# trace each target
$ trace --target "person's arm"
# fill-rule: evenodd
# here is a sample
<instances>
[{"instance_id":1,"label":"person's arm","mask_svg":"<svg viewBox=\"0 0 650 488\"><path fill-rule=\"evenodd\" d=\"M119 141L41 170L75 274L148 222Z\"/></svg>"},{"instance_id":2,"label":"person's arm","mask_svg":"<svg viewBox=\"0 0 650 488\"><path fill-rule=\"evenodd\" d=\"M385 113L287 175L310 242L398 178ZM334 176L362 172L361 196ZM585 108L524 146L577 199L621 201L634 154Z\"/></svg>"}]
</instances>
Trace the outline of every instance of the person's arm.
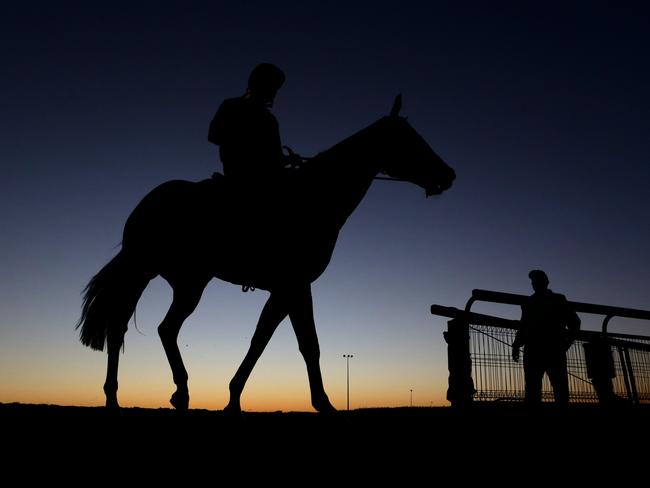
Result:
<instances>
[{"instance_id":1,"label":"person's arm","mask_svg":"<svg viewBox=\"0 0 650 488\"><path fill-rule=\"evenodd\" d=\"M567 331L567 350L576 339L580 329L581 321L579 317L573 308L565 301L565 324Z\"/></svg>"},{"instance_id":2,"label":"person's arm","mask_svg":"<svg viewBox=\"0 0 650 488\"><path fill-rule=\"evenodd\" d=\"M269 159L270 164L279 169L283 168L288 164L289 156L284 155L280 134L278 121L272 113L268 112L267 127L267 132L265 132L265 145L266 149L265 152Z\"/></svg>"},{"instance_id":3,"label":"person's arm","mask_svg":"<svg viewBox=\"0 0 650 488\"><path fill-rule=\"evenodd\" d=\"M224 103L222 103L216 113L211 122L209 126L208 137L208 141L216 145L220 145L223 139L225 128L224 120L225 116L226 109L224 107Z\"/></svg>"},{"instance_id":4,"label":"person's arm","mask_svg":"<svg viewBox=\"0 0 650 488\"><path fill-rule=\"evenodd\" d=\"M520 321L519 328L516 333L514 341L512 345L512 357L513 361L518 362L520 355L520 349L525 343L525 339L526 319L527 315L525 306L522 304L522 315Z\"/></svg>"}]
</instances>

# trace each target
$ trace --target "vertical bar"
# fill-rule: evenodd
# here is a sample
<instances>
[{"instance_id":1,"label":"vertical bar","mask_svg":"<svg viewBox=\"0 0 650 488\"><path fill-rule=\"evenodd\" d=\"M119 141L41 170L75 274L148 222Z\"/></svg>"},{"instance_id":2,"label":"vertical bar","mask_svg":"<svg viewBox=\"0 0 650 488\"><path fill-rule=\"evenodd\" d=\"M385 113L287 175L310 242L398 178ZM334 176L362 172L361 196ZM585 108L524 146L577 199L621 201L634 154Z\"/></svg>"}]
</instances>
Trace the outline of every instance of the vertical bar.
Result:
<instances>
[{"instance_id":1,"label":"vertical bar","mask_svg":"<svg viewBox=\"0 0 650 488\"><path fill-rule=\"evenodd\" d=\"M633 401L631 386L629 380L628 374L625 357L621 346L618 346L617 349L618 350L621 367L623 373L624 381L625 386L627 394L629 400Z\"/></svg>"},{"instance_id":2,"label":"vertical bar","mask_svg":"<svg viewBox=\"0 0 650 488\"><path fill-rule=\"evenodd\" d=\"M629 349L625 347L624 353L628 371L630 385L632 396L632 400L634 404L639 404L639 400L638 393L635 380L634 371L630 360Z\"/></svg>"}]
</instances>

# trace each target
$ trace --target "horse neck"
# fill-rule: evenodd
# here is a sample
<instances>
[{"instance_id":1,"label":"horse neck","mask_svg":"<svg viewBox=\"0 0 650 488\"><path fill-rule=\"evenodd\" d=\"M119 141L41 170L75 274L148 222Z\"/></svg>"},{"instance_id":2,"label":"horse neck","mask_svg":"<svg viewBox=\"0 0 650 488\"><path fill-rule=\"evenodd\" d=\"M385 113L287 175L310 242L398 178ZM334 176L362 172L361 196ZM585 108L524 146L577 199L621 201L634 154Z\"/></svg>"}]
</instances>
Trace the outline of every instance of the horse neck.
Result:
<instances>
[{"instance_id":1,"label":"horse neck","mask_svg":"<svg viewBox=\"0 0 650 488\"><path fill-rule=\"evenodd\" d=\"M324 159L322 167L325 192L321 197L324 207L332 210L334 220L340 228L359 205L365 196L379 170L379 162L382 156L383 147L385 143L383 118L368 127L351 136L320 155Z\"/></svg>"}]
</instances>

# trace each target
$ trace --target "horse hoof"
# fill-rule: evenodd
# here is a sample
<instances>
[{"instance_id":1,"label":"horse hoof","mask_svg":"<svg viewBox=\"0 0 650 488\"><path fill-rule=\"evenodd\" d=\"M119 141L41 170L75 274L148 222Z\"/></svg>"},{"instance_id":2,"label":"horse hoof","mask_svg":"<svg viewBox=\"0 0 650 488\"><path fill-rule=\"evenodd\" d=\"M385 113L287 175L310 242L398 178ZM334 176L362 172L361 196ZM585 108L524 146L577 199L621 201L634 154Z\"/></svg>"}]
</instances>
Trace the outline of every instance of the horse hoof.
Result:
<instances>
[{"instance_id":1,"label":"horse hoof","mask_svg":"<svg viewBox=\"0 0 650 488\"><path fill-rule=\"evenodd\" d=\"M245 423L245 417L239 405L228 404L222 411L224 416L228 421L234 425L239 425Z\"/></svg>"},{"instance_id":2,"label":"horse hoof","mask_svg":"<svg viewBox=\"0 0 650 488\"><path fill-rule=\"evenodd\" d=\"M105 411L108 415L113 416L120 416L122 413L121 408L118 403L117 401L107 401L105 407Z\"/></svg>"},{"instance_id":3,"label":"horse hoof","mask_svg":"<svg viewBox=\"0 0 650 488\"><path fill-rule=\"evenodd\" d=\"M242 415L242 413L240 405L238 404L229 403L224 407L223 412L225 414L231 416L238 416Z\"/></svg>"},{"instance_id":4,"label":"horse hoof","mask_svg":"<svg viewBox=\"0 0 650 488\"><path fill-rule=\"evenodd\" d=\"M116 395L106 395L105 407L108 409L119 409L120 407Z\"/></svg>"},{"instance_id":5,"label":"horse hoof","mask_svg":"<svg viewBox=\"0 0 650 488\"><path fill-rule=\"evenodd\" d=\"M314 403L313 406L320 414L327 415L334 415L338 413L338 411L328 400L322 402Z\"/></svg>"},{"instance_id":6,"label":"horse hoof","mask_svg":"<svg viewBox=\"0 0 650 488\"><path fill-rule=\"evenodd\" d=\"M185 393L176 392L172 394L170 399L170 403L175 409L180 411L184 411L188 410L189 404L189 394Z\"/></svg>"}]
</instances>

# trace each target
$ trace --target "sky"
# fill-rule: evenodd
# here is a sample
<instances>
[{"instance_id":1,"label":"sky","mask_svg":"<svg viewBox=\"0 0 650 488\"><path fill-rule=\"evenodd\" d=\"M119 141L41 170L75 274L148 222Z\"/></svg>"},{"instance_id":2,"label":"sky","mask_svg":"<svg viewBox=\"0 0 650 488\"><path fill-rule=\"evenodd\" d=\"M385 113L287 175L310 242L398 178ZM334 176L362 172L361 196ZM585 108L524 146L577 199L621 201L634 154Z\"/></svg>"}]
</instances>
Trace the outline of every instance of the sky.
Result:
<instances>
[{"instance_id":1,"label":"sky","mask_svg":"<svg viewBox=\"0 0 650 488\"><path fill-rule=\"evenodd\" d=\"M650 152L650 85L648 11L640 2L400 2L114 2L14 2L2 6L0 24L0 401L101 406L106 356L79 344L76 330L84 284L118 251L124 221L141 198L158 184L171 179L202 180L221 168L217 147L207 143L207 127L222 99L242 95L250 69L260 62L275 62L288 76L274 106L284 143L305 156L320 152L388 113L395 94L404 93L403 116L458 173L454 187L439 197L425 199L423 189L404 183L377 181L343 229L329 269L312 285L325 386L335 407L346 407L346 353L350 358L350 408L408 405L412 388L414 405L446 405L447 357L442 333L447 321L428 312L431 303L463 307L474 288L530 294L529 269L546 269L553 289L576 301L650 309L650 204L648 159ZM213 279L195 313L186 321L178 340L190 375L191 407L221 409L227 402L227 385L245 353L267 292L242 293L239 287ZM165 407L174 385L156 330L171 301L170 287L159 277L148 286L137 308L138 330L131 323L120 368L120 399L123 406ZM244 410L310 410L307 374L290 325L282 323L253 373L241 400ZM650 323L613 319L609 331L648 334ZM477 305L474 309L518 319L518 308ZM583 329L599 329L600 318L583 315Z\"/></svg>"}]
</instances>

